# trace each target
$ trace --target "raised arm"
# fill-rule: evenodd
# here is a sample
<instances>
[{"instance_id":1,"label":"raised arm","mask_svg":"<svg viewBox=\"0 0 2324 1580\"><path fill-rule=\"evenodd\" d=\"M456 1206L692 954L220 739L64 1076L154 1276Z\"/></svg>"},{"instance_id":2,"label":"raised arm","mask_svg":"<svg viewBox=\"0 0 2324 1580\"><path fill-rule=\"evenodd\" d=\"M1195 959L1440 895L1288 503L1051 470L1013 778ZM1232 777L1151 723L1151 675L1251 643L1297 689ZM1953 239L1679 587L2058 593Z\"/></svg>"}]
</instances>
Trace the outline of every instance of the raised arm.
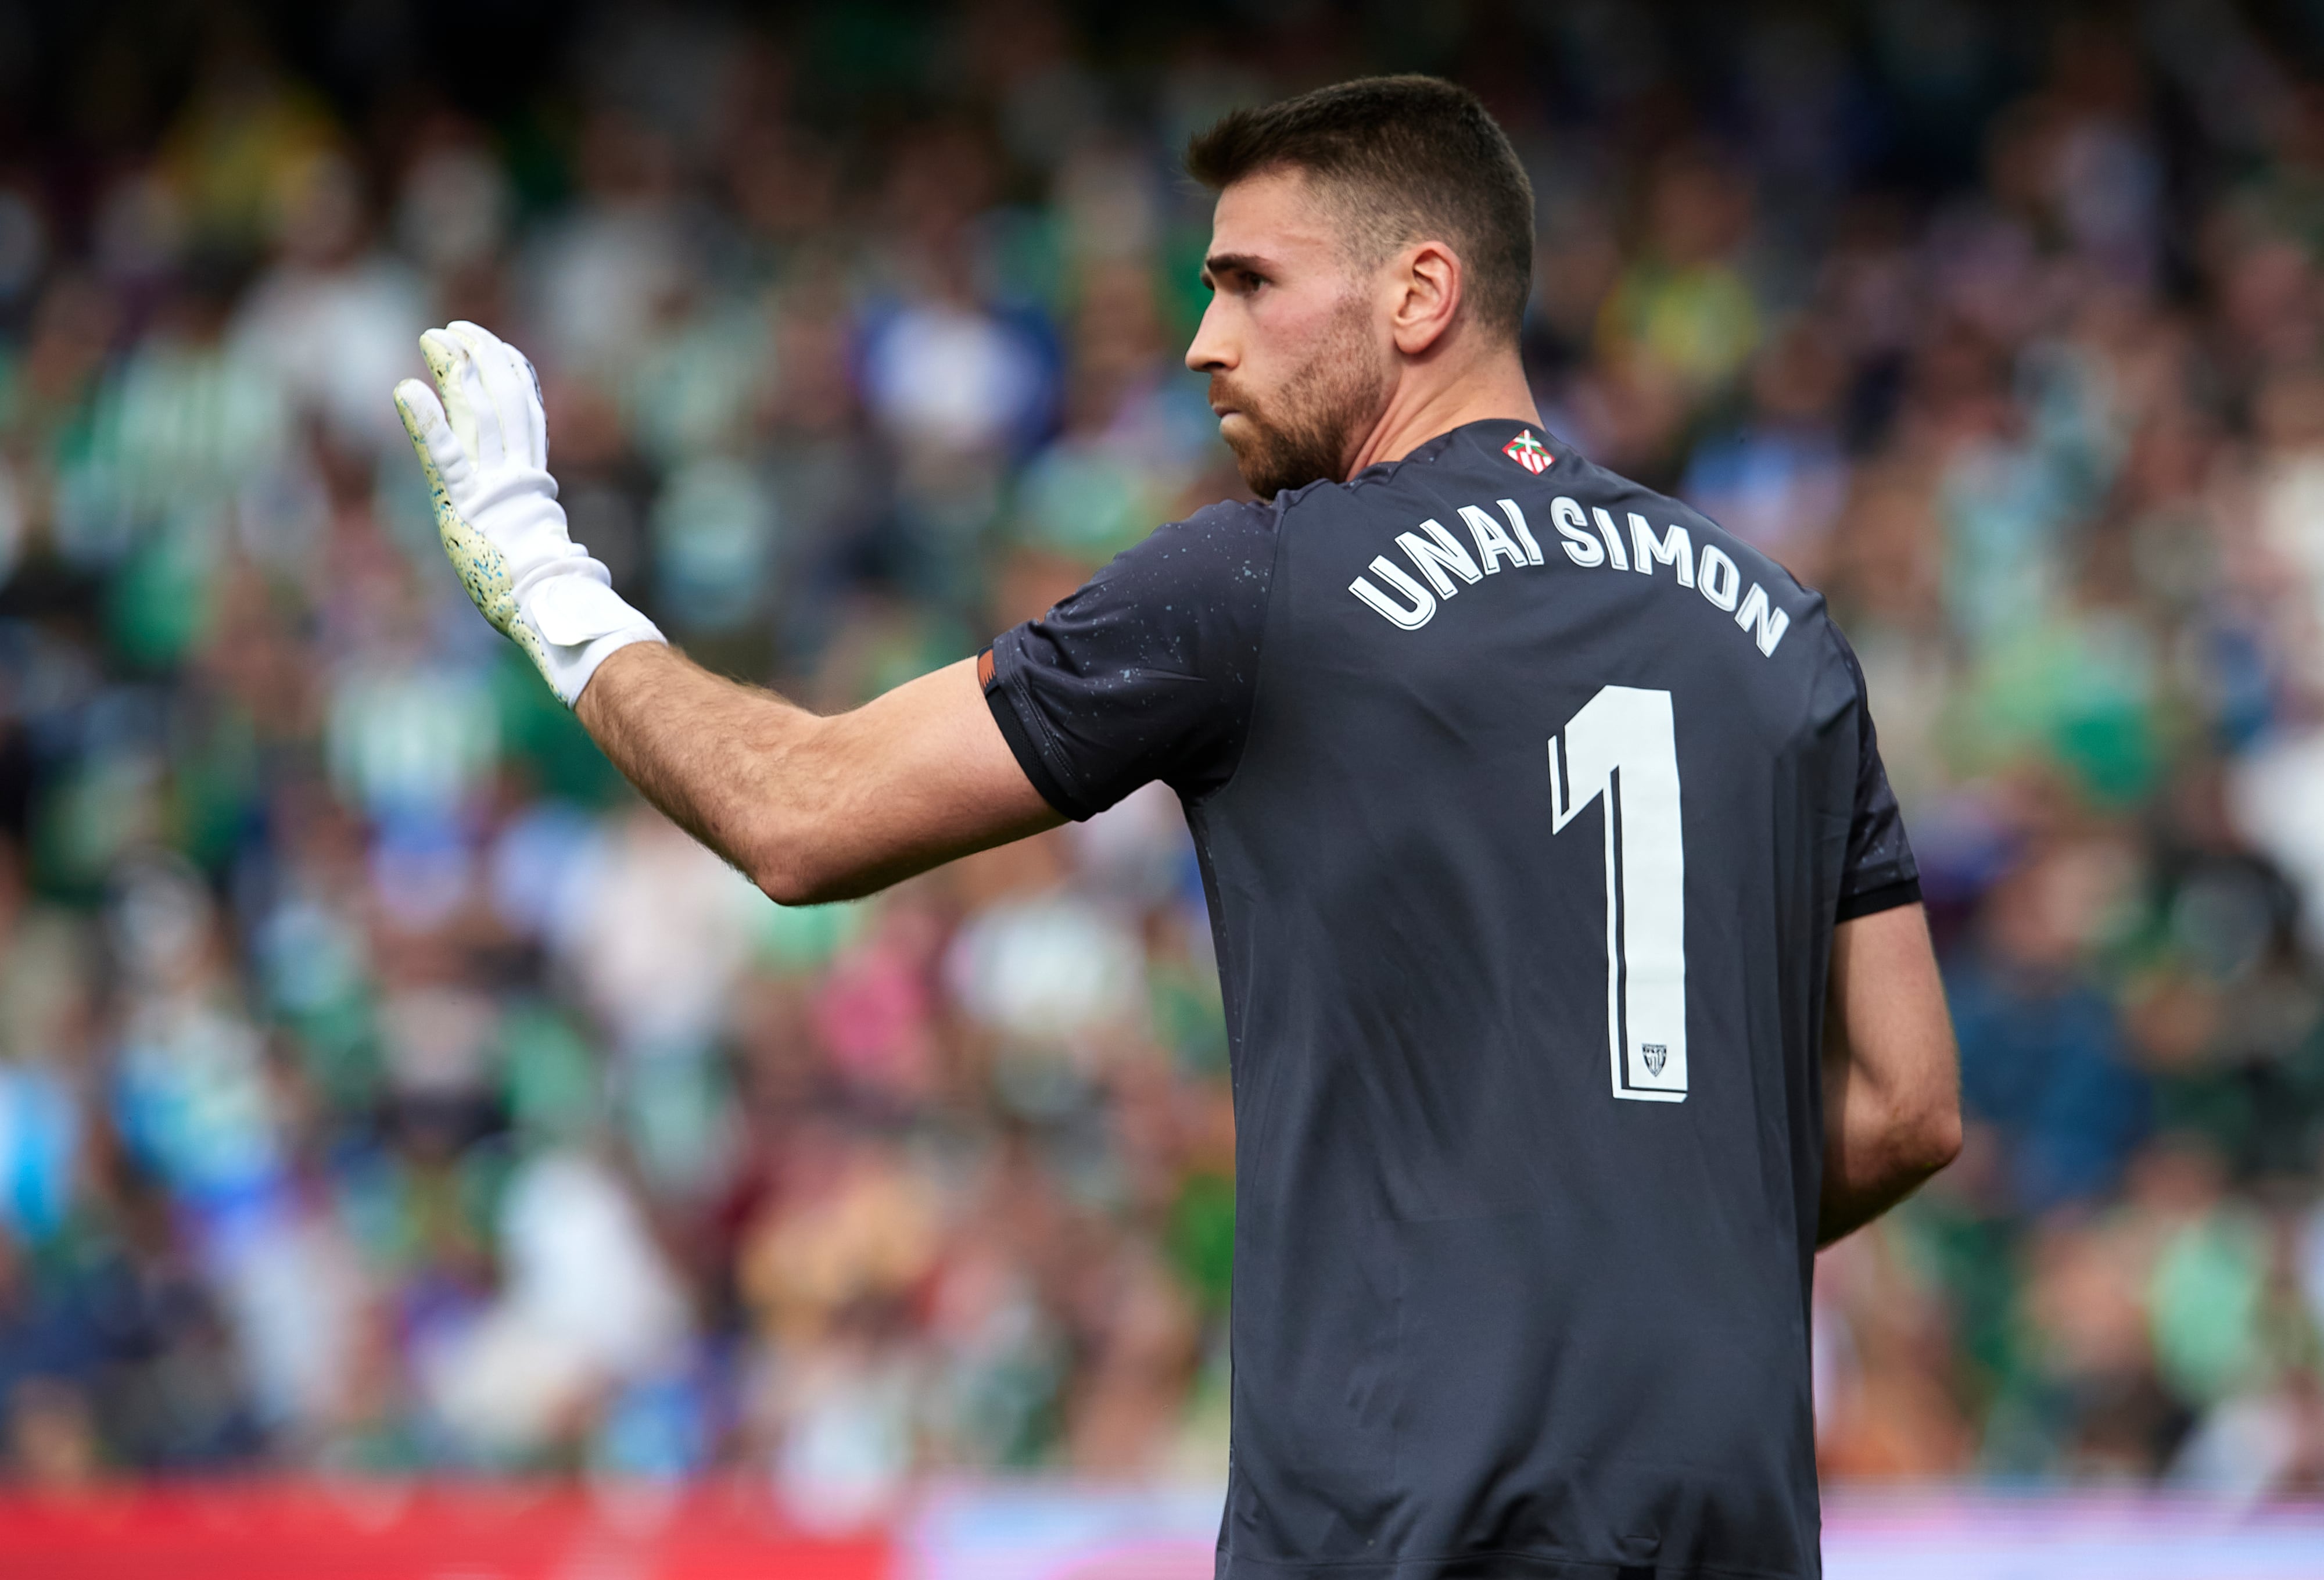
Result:
<instances>
[{"instance_id":1,"label":"raised arm","mask_svg":"<svg viewBox=\"0 0 2324 1580\"><path fill-rule=\"evenodd\" d=\"M1913 902L1839 923L1833 937L1822 1070L1825 1133L1824 1175L1820 1207L1819 1244L1830 1244L1887 1210L1956 1157L1961 1144L1957 1052L1923 907Z\"/></svg>"},{"instance_id":2,"label":"raised arm","mask_svg":"<svg viewBox=\"0 0 2324 1580\"><path fill-rule=\"evenodd\" d=\"M1030 784L991 716L971 661L964 661L897 688L853 712L819 717L770 693L714 676L668 646L639 643L611 657L581 695L575 713L619 769L657 806L785 905L860 896L962 855L1056 826L1064 820Z\"/></svg>"},{"instance_id":3,"label":"raised arm","mask_svg":"<svg viewBox=\"0 0 2324 1580\"><path fill-rule=\"evenodd\" d=\"M420 345L438 389L406 380L393 393L431 489L440 539L468 593L489 621L518 643L613 762L657 806L785 904L863 894L958 855L1061 823L1021 769L986 705L972 663L964 662L914 681L847 714L821 717L766 692L711 675L669 646L655 625L613 591L605 568L570 540L547 463L546 422L534 371L522 355L475 324L460 323L425 335Z\"/></svg>"}]
</instances>

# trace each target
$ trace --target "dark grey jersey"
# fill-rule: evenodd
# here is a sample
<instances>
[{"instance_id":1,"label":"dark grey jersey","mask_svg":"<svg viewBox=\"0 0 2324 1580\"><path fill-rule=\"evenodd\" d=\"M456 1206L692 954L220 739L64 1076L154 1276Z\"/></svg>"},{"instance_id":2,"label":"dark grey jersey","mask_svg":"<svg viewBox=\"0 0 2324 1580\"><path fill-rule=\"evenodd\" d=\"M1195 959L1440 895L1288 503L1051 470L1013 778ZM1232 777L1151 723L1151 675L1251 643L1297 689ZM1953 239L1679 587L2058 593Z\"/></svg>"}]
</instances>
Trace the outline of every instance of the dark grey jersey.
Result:
<instances>
[{"instance_id":1,"label":"dark grey jersey","mask_svg":"<svg viewBox=\"0 0 2324 1580\"><path fill-rule=\"evenodd\" d=\"M1813 1575L1819 1568L1808 1326L1821 1155L1818 1049L1831 936L1837 920L1918 899L1916 870L1876 748L1859 667L1816 596L1715 524L1513 421L1483 421L1438 438L1403 460L1257 505L1222 504L1158 531L1047 615L996 640L986 680L992 712L1033 783L1065 815L1083 818L1156 778L1184 798L1208 889L1231 1041L1238 1150L1231 1474L1217 1573L1356 1580L1494 1575Z\"/></svg>"}]
</instances>

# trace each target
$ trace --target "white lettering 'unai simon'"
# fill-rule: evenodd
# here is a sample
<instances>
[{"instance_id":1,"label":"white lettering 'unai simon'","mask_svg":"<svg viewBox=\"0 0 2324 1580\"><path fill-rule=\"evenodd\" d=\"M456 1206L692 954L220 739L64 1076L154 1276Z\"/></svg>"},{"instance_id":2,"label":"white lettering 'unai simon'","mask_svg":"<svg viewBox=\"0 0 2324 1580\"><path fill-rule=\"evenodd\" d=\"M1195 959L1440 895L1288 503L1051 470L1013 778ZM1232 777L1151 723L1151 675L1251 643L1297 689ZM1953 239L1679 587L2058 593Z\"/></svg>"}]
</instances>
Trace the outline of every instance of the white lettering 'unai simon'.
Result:
<instances>
[{"instance_id":1,"label":"white lettering 'unai simon'","mask_svg":"<svg viewBox=\"0 0 2324 1580\"><path fill-rule=\"evenodd\" d=\"M1756 581L1745 592L1743 573L1731 557L1711 543L1696 551L1687 528L1672 523L1658 535L1645 515L1628 512L1627 532L1603 506L1587 512L1574 498L1562 495L1551 502L1551 520L1565 558L1577 568L1631 571L1652 577L1658 565L1666 568L1679 587L1692 588L1752 636L1763 655L1772 656L1788 629L1790 617ZM1396 536L1396 546L1411 563L1411 571L1385 555L1375 558L1348 590L1400 630L1416 630L1434 618L1440 602L1507 567L1540 567L1545 558L1517 502L1505 498L1496 502L1507 525L1482 508L1464 504L1456 513L1472 541L1468 544L1434 518Z\"/></svg>"}]
</instances>

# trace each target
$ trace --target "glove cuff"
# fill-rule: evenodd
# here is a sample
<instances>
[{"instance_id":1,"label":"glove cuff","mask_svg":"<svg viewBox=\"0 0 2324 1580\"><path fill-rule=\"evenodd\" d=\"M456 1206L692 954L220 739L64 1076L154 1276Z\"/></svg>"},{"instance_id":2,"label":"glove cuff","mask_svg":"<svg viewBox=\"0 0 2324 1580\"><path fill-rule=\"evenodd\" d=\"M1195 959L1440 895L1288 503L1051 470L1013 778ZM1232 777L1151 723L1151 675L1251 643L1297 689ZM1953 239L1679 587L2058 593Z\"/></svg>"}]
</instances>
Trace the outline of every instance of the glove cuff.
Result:
<instances>
[{"instance_id":1,"label":"glove cuff","mask_svg":"<svg viewBox=\"0 0 2324 1580\"><path fill-rule=\"evenodd\" d=\"M640 614L637 624L600 637L576 648L553 651L561 673L551 682L568 708L572 707L604 660L622 648L641 642L667 645L667 639L654 624ZM568 652L574 655L568 660L562 655Z\"/></svg>"},{"instance_id":2,"label":"glove cuff","mask_svg":"<svg viewBox=\"0 0 2324 1580\"><path fill-rule=\"evenodd\" d=\"M525 645L534 650L545 679L569 708L604 659L620 648L639 641L667 642L655 624L611 589L609 573L604 564L576 549L573 556L561 558L528 575L517 594L519 617L535 641Z\"/></svg>"}]
</instances>

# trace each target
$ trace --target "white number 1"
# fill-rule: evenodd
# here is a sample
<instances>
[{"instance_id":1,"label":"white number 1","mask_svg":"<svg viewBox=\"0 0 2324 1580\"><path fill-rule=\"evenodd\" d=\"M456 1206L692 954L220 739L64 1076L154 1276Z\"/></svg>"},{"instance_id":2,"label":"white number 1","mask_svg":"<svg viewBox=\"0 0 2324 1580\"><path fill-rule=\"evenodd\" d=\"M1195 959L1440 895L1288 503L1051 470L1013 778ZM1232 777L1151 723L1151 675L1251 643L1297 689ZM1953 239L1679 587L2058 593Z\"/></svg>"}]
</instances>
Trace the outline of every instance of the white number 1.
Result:
<instances>
[{"instance_id":1,"label":"white number 1","mask_svg":"<svg viewBox=\"0 0 2324 1580\"><path fill-rule=\"evenodd\" d=\"M1548 742L1554 835L1601 795L1604 805L1609 1034L1613 1096L1622 1099L1681 1103L1687 1094L1683 829L1670 692L1607 685Z\"/></svg>"}]
</instances>

